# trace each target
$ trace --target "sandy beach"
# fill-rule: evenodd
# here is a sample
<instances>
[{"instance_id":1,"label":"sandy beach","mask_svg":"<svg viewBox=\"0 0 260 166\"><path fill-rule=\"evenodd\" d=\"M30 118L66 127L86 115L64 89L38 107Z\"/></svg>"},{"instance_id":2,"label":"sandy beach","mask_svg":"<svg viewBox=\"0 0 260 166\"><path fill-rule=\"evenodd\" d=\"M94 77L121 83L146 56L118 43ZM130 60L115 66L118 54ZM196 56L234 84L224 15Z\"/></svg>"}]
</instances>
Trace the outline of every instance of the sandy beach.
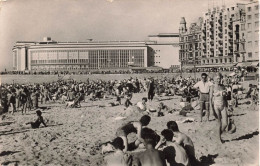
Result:
<instances>
[{"instance_id":1,"label":"sandy beach","mask_svg":"<svg viewBox=\"0 0 260 166\"><path fill-rule=\"evenodd\" d=\"M8 114L2 115L0 121L0 142L1 146L0 150L0 165L81 165L98 166L103 165L104 161L101 152L100 144L115 138L115 132L118 127L125 120L115 120L115 118L121 115L124 111L123 105L112 107L99 107L115 99L102 99L98 101L91 101L86 99L81 108L65 108L65 104L54 103L44 104L40 104L44 118L48 126L37 129L32 129L24 124L29 121L35 120L36 116L35 111L31 111L24 115L18 112L14 115ZM259 112L254 110L242 100L240 100L240 106L234 110L233 118L237 127L237 131L233 134L224 133L223 138L226 142L222 145L217 142L217 121L213 120L209 122L199 122L199 110L193 111L184 117L175 113L159 117L152 115L152 119L148 127L154 129L159 133L166 127L166 123L170 120L176 120L181 131L187 134L193 140L197 159L201 161L203 165L257 165L258 161L259 143ZM163 97L158 97L151 103L148 102L148 108L156 108L159 102L163 102L170 107L178 109L180 97L176 96L167 96ZM132 102L135 103L141 100L142 97L146 96L146 93L138 93L133 96ZM195 122L182 123L186 118L194 118ZM138 120L138 117L131 118Z\"/></svg>"}]
</instances>

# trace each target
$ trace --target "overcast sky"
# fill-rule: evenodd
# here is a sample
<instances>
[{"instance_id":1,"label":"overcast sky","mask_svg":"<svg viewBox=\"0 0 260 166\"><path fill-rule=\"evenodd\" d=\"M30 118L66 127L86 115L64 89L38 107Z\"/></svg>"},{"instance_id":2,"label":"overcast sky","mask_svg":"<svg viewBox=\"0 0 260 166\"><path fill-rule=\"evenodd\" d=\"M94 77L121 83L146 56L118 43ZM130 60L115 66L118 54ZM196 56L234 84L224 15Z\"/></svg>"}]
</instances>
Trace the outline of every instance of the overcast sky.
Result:
<instances>
[{"instance_id":1,"label":"overcast sky","mask_svg":"<svg viewBox=\"0 0 260 166\"><path fill-rule=\"evenodd\" d=\"M43 37L48 36L57 41L86 41L86 39L103 40L147 40L147 35L162 33L178 33L180 18L185 17L188 24L195 21L210 7L220 5L225 1L227 6L241 2L241 0L0 0L0 70L7 69L12 69L12 48L16 41L41 41ZM242 2L247 2L247 0L243 0Z\"/></svg>"}]
</instances>

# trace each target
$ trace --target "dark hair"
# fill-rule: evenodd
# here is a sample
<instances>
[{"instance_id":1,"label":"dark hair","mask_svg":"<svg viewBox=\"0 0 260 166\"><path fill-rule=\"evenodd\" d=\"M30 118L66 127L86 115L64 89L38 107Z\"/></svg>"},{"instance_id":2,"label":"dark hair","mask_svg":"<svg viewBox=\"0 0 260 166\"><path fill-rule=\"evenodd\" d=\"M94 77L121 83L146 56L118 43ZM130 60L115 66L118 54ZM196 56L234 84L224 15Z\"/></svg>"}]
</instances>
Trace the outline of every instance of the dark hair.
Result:
<instances>
[{"instance_id":1,"label":"dark hair","mask_svg":"<svg viewBox=\"0 0 260 166\"><path fill-rule=\"evenodd\" d=\"M121 137L116 137L118 138L115 138L111 144L116 148L114 149L118 149L123 150L124 149L124 145L123 140Z\"/></svg>"},{"instance_id":2,"label":"dark hair","mask_svg":"<svg viewBox=\"0 0 260 166\"><path fill-rule=\"evenodd\" d=\"M177 123L174 121L169 121L167 124L167 128L173 131L173 132L178 131L179 131Z\"/></svg>"},{"instance_id":3,"label":"dark hair","mask_svg":"<svg viewBox=\"0 0 260 166\"><path fill-rule=\"evenodd\" d=\"M146 101L144 102L147 102L147 98L145 97L144 97L141 99Z\"/></svg>"},{"instance_id":4,"label":"dark hair","mask_svg":"<svg viewBox=\"0 0 260 166\"><path fill-rule=\"evenodd\" d=\"M151 117L147 115L145 115L141 117L140 121L142 125L142 126L146 126L150 123Z\"/></svg>"},{"instance_id":5,"label":"dark hair","mask_svg":"<svg viewBox=\"0 0 260 166\"><path fill-rule=\"evenodd\" d=\"M150 137L148 138L152 138L156 145L160 140L160 137L153 129L145 127L145 129L144 127L141 131L141 138L146 139L144 138Z\"/></svg>"},{"instance_id":6,"label":"dark hair","mask_svg":"<svg viewBox=\"0 0 260 166\"><path fill-rule=\"evenodd\" d=\"M40 116L42 115L42 112L39 110L37 110L36 113L39 117Z\"/></svg>"},{"instance_id":7,"label":"dark hair","mask_svg":"<svg viewBox=\"0 0 260 166\"><path fill-rule=\"evenodd\" d=\"M166 140L167 141L172 141L174 133L173 135L173 132L169 129L164 129L161 133L161 134Z\"/></svg>"},{"instance_id":8,"label":"dark hair","mask_svg":"<svg viewBox=\"0 0 260 166\"><path fill-rule=\"evenodd\" d=\"M206 73L202 73L201 76L202 77L203 76L207 77L207 74Z\"/></svg>"}]
</instances>

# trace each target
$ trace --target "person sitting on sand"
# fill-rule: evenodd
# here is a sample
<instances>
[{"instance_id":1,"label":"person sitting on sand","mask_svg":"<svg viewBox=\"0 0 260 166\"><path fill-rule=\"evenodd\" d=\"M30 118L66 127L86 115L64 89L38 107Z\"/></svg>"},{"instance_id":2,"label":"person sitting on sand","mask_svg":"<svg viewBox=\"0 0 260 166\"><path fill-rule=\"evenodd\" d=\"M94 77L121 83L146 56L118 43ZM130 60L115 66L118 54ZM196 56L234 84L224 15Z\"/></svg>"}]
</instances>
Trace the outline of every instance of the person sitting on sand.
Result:
<instances>
[{"instance_id":1,"label":"person sitting on sand","mask_svg":"<svg viewBox=\"0 0 260 166\"><path fill-rule=\"evenodd\" d=\"M123 139L124 143L124 151L125 153L128 149L128 142L127 135L131 133L136 133L137 139L139 143L144 141L143 140L141 137L141 132L143 127L148 125L150 123L151 117L147 115L145 115L141 117L140 121L133 121L129 122L121 127L117 129L116 134L116 136L121 137Z\"/></svg>"},{"instance_id":2,"label":"person sitting on sand","mask_svg":"<svg viewBox=\"0 0 260 166\"><path fill-rule=\"evenodd\" d=\"M124 142L122 138L120 137L116 137L118 138L115 138L111 144L112 144L115 149L115 151L113 153L109 154L108 155L104 157L105 163L106 166L128 166L131 161L131 157L126 154L123 152L124 146Z\"/></svg>"},{"instance_id":3,"label":"person sitting on sand","mask_svg":"<svg viewBox=\"0 0 260 166\"><path fill-rule=\"evenodd\" d=\"M162 102L160 102L158 106L158 117L163 116L164 116L164 112L167 113L171 113L176 110L172 109L171 109L166 105Z\"/></svg>"},{"instance_id":4,"label":"person sitting on sand","mask_svg":"<svg viewBox=\"0 0 260 166\"><path fill-rule=\"evenodd\" d=\"M116 101L115 102L111 102L105 105L101 105L98 107L112 107L121 105L121 98L118 96L116 96Z\"/></svg>"},{"instance_id":5,"label":"person sitting on sand","mask_svg":"<svg viewBox=\"0 0 260 166\"><path fill-rule=\"evenodd\" d=\"M36 112L37 116L37 120L34 122L30 122L26 123L26 125L31 124L31 126L33 129L38 128L39 128L41 123L46 127L47 127L47 126L44 121L42 115L41 117L42 113L40 110L37 110Z\"/></svg>"},{"instance_id":6,"label":"person sitting on sand","mask_svg":"<svg viewBox=\"0 0 260 166\"><path fill-rule=\"evenodd\" d=\"M177 123L174 121L169 121L167 124L167 128L171 130L172 131L174 135L173 137L173 141L174 141L180 145L182 145L186 151L188 156L189 156L189 158L191 162L192 163L196 162L195 153L195 151L193 143L191 139L185 134L179 131L179 129Z\"/></svg>"},{"instance_id":7,"label":"person sitting on sand","mask_svg":"<svg viewBox=\"0 0 260 166\"><path fill-rule=\"evenodd\" d=\"M125 108L127 108L131 105L132 105L131 101L130 101L132 97L132 94L128 94L126 97L126 100L124 104Z\"/></svg>"},{"instance_id":8,"label":"person sitting on sand","mask_svg":"<svg viewBox=\"0 0 260 166\"><path fill-rule=\"evenodd\" d=\"M147 98L145 97L141 99L143 100L142 101L137 103L136 106L142 111L147 111L146 102L147 104Z\"/></svg>"},{"instance_id":9,"label":"person sitting on sand","mask_svg":"<svg viewBox=\"0 0 260 166\"><path fill-rule=\"evenodd\" d=\"M168 129L164 129L161 133L162 136L159 142L156 146L155 148L158 149L162 143L166 140L166 147L163 148L163 151L165 155L166 160L169 164L171 166L179 165L184 166L190 166L190 161L188 156L184 148L176 142L171 140L173 140L173 135L174 135L172 131Z\"/></svg>"},{"instance_id":10,"label":"person sitting on sand","mask_svg":"<svg viewBox=\"0 0 260 166\"><path fill-rule=\"evenodd\" d=\"M133 166L141 166L139 165L146 166L166 166L166 163L164 154L160 151L156 149L155 148L156 142L155 142L156 140L152 134L145 134L143 137L146 150L145 151L141 153L136 156L133 162Z\"/></svg>"}]
</instances>

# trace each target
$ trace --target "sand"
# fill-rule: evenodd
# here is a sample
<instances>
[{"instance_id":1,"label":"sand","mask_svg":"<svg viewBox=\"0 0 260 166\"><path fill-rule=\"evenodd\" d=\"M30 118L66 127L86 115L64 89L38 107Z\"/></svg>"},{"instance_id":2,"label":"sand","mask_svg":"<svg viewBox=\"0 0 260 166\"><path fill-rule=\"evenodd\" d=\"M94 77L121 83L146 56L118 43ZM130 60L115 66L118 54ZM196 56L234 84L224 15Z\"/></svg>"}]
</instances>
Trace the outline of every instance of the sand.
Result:
<instances>
[{"instance_id":1,"label":"sand","mask_svg":"<svg viewBox=\"0 0 260 166\"><path fill-rule=\"evenodd\" d=\"M103 100L97 101L87 101L83 103L81 108L65 108L64 104L53 103L40 105L42 107L50 107L43 110L43 116L47 121L48 128L42 127L38 129L31 129L23 124L36 118L35 111L31 111L26 115L21 115L21 111L13 115L7 114L1 117L0 124L0 142L1 146L0 151L0 165L7 165L87 165L94 166L103 164L103 159L104 155L101 155L101 150L99 145L103 142L109 141L115 137L115 131L119 125L123 123L123 120L115 120L116 117L121 115L124 111L123 106L109 107L98 107L113 100ZM195 146L196 157L204 162L205 165L254 165L258 163L259 131L258 127L259 112L250 110L246 104L242 104L235 110L233 118L237 127L236 133L232 134L223 134L223 139L227 141L222 145L217 142L216 129L217 121L203 122L199 122L198 109L190 113L187 116L194 118L195 122L185 123L179 122L186 118L175 113L160 117L152 116L151 123L147 126L160 133L166 126L167 121L172 120L177 120L180 130L192 138ZM170 107L178 108L180 106L173 105L178 103L180 97L172 96L159 98ZM140 101L142 97L146 95L145 93L134 94L132 102ZM148 103L150 108L155 108L159 102L157 97L153 103ZM243 99L240 103L244 103Z\"/></svg>"}]
</instances>

